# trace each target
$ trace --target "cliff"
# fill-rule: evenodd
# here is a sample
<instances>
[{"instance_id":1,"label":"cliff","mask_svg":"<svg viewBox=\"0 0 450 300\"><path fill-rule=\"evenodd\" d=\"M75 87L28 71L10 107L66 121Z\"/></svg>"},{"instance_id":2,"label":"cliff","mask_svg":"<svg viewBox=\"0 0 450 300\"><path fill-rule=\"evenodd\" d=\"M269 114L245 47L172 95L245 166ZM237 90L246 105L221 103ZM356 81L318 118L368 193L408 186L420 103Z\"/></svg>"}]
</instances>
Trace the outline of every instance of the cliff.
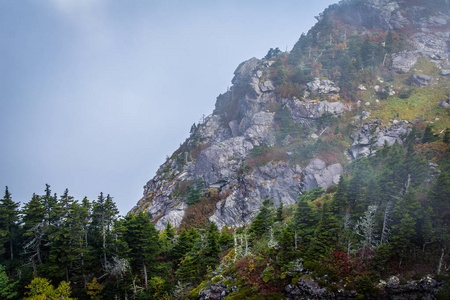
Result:
<instances>
[{"instance_id":1,"label":"cliff","mask_svg":"<svg viewBox=\"0 0 450 300\"><path fill-rule=\"evenodd\" d=\"M206 217L220 228L227 226L240 227L251 222L261 208L263 199L270 198L275 205L296 203L298 196L305 191L319 187L325 189L337 184L347 164L361 156L369 155L386 144L401 143L416 122L434 122L438 129L450 126L448 110L437 102L424 109L413 108L407 113L395 105L402 99L407 103L410 92L424 101L426 92L432 91L438 101L447 101L449 92L450 56L449 0L426 1L352 0L330 6L317 18L318 22L307 34L302 36L291 52L261 59L252 58L240 64L234 73L231 89L217 97L214 112L200 123L192 126L190 136L159 169L156 174L144 187L143 196L131 212L144 211L151 213L157 229L163 230L169 221L174 227L186 223L187 212L203 198L214 206Z\"/></svg>"}]
</instances>

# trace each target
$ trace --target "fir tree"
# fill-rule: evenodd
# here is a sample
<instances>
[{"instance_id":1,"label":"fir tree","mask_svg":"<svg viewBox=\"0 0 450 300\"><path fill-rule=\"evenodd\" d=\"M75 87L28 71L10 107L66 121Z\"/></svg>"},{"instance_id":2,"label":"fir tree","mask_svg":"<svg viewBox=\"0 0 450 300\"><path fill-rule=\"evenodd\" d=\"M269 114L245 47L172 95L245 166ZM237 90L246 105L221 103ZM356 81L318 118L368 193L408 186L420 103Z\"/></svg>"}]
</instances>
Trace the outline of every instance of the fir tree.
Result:
<instances>
[{"instance_id":1,"label":"fir tree","mask_svg":"<svg viewBox=\"0 0 450 300\"><path fill-rule=\"evenodd\" d=\"M341 174L336 192L333 197L333 200L330 206L330 209L332 213L339 215L344 215L348 208L348 201L346 196L347 192L347 182L343 175Z\"/></svg>"},{"instance_id":2,"label":"fir tree","mask_svg":"<svg viewBox=\"0 0 450 300\"><path fill-rule=\"evenodd\" d=\"M45 235L46 227L44 220L46 211L40 197L33 193L32 199L27 203L25 205L23 209L23 226L26 238L24 246L24 254L32 263L34 273L37 274L36 266L42 264L44 260L43 245L46 241Z\"/></svg>"},{"instance_id":3,"label":"fir tree","mask_svg":"<svg viewBox=\"0 0 450 300\"><path fill-rule=\"evenodd\" d=\"M320 257L324 257L331 252L333 246L337 240L337 236L339 225L338 220L330 210L328 201L325 198L322 207L321 216L317 227L311 240L311 242L307 252L308 256L315 259L319 259Z\"/></svg>"},{"instance_id":4,"label":"fir tree","mask_svg":"<svg viewBox=\"0 0 450 300\"><path fill-rule=\"evenodd\" d=\"M9 252L7 256L11 261L14 259L14 244L16 237L16 233L18 229L19 211L18 212L19 203L12 202L12 197L8 190L8 187L6 187L4 197L0 201L0 254L2 253Z\"/></svg>"},{"instance_id":5,"label":"fir tree","mask_svg":"<svg viewBox=\"0 0 450 300\"><path fill-rule=\"evenodd\" d=\"M154 227L150 222L150 218L141 211L138 215L126 215L123 225L125 229L123 239L127 244L129 248L128 256L131 258L131 265L134 270L139 270L143 273L145 290L148 291L148 266L154 266L156 257L159 251L158 238L158 233Z\"/></svg>"},{"instance_id":6,"label":"fir tree","mask_svg":"<svg viewBox=\"0 0 450 300\"><path fill-rule=\"evenodd\" d=\"M184 256L190 251L193 246L193 243L187 232L184 228L181 231L180 235L178 237L177 242L173 248L172 254L173 253L174 266L178 266L178 265Z\"/></svg>"},{"instance_id":7,"label":"fir tree","mask_svg":"<svg viewBox=\"0 0 450 300\"><path fill-rule=\"evenodd\" d=\"M422 208L412 188L409 188L404 197L397 202L392 213L393 221L391 239L394 247L402 257L404 254L404 250L418 243L419 239L419 234L420 228L418 228L420 215Z\"/></svg>"},{"instance_id":8,"label":"fir tree","mask_svg":"<svg viewBox=\"0 0 450 300\"><path fill-rule=\"evenodd\" d=\"M250 232L251 232L254 238L256 238L261 237L264 233L268 232L269 228L273 223L273 218L271 209L273 202L269 199L265 199L262 204L263 204L259 212L253 221L250 228Z\"/></svg>"},{"instance_id":9,"label":"fir tree","mask_svg":"<svg viewBox=\"0 0 450 300\"><path fill-rule=\"evenodd\" d=\"M307 199L306 195L302 195L299 199L297 208L292 221L295 232L299 235L300 243L306 247L309 243L312 237L317 221L316 215L314 213Z\"/></svg>"},{"instance_id":10,"label":"fir tree","mask_svg":"<svg viewBox=\"0 0 450 300\"><path fill-rule=\"evenodd\" d=\"M280 203L278 207L277 208L275 221L278 222L282 222L283 220L283 203L281 200Z\"/></svg>"},{"instance_id":11,"label":"fir tree","mask_svg":"<svg viewBox=\"0 0 450 300\"><path fill-rule=\"evenodd\" d=\"M432 128L433 127L429 124L427 125L422 138L422 143L428 143L433 142L437 139L436 138L433 133Z\"/></svg>"}]
</instances>

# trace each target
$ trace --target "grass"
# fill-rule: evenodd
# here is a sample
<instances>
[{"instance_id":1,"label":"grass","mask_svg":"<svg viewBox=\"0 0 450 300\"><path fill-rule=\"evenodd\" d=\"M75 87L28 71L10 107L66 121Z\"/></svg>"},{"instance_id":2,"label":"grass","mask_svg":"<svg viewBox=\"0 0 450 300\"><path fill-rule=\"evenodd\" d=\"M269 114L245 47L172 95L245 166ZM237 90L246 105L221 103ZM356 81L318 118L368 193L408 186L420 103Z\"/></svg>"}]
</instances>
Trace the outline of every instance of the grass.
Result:
<instances>
[{"instance_id":1,"label":"grass","mask_svg":"<svg viewBox=\"0 0 450 300\"><path fill-rule=\"evenodd\" d=\"M450 92L450 78L443 76L439 76L439 69L431 62L424 58L419 58L417 64L407 74L395 75L393 85L397 93L404 87L408 87L408 78L413 74L426 74L441 79L436 83L424 88L412 87L413 91L412 95L406 99L402 99L397 96L390 96L387 100L382 100L376 109L372 110L371 118L379 118L384 124L388 124L392 119L412 121L416 119L420 119L426 121L432 121L436 129L439 130L450 127L450 114L448 109L439 108L439 102L445 100ZM373 95L365 94L366 98L373 98Z\"/></svg>"}]
</instances>

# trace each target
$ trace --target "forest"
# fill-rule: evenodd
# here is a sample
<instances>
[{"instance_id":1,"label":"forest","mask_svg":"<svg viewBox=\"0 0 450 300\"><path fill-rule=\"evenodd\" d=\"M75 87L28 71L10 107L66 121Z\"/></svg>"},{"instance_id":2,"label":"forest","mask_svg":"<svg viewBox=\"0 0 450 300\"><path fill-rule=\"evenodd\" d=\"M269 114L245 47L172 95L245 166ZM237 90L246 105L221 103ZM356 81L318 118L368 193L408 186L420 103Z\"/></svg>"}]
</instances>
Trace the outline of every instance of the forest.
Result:
<instances>
[{"instance_id":1,"label":"forest","mask_svg":"<svg viewBox=\"0 0 450 300\"><path fill-rule=\"evenodd\" d=\"M362 299L378 292L377 282L397 273L405 281L431 274L448 283L448 254L450 243L450 187L448 146L450 135L448 129L443 139L437 138L428 127L421 131L418 125L407 137L404 144L387 145L372 155L354 161L340 180L338 185L330 187L325 191L318 187L300 196L296 205L275 207L269 198L264 201L263 206L251 225L241 228L224 228L221 232L213 222L200 227L173 228L169 223L163 232L156 231L148 213L130 214L124 217L120 216L112 197L101 193L96 200L75 200L66 189L62 195L53 194L48 184L42 195L33 194L31 200L22 206L15 202L7 187L0 203L0 294L2 299L197 299L200 292L210 284L220 282L230 287L229 299L283 299L284 286L306 277L315 279L319 285L331 291L342 289L356 291ZM450 288L448 284L440 292L440 299L448 299ZM198 190L203 202L212 196L205 191Z\"/></svg>"}]
</instances>

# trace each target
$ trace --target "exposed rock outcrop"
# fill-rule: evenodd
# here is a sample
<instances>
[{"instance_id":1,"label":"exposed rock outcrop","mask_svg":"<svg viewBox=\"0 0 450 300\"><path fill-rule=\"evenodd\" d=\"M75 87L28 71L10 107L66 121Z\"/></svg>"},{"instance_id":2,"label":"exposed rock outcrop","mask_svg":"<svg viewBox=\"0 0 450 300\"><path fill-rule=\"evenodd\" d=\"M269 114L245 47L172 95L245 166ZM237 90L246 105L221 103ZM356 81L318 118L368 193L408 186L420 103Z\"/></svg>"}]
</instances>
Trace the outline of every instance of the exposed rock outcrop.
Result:
<instances>
[{"instance_id":1,"label":"exposed rock outcrop","mask_svg":"<svg viewBox=\"0 0 450 300\"><path fill-rule=\"evenodd\" d=\"M407 73L417 62L418 57L419 55L417 51L403 51L392 55L392 69L397 72L400 73Z\"/></svg>"},{"instance_id":2,"label":"exposed rock outcrop","mask_svg":"<svg viewBox=\"0 0 450 300\"><path fill-rule=\"evenodd\" d=\"M450 108L450 95L449 95L447 100L446 100L439 102L439 106L443 108L447 108L446 109Z\"/></svg>"},{"instance_id":3,"label":"exposed rock outcrop","mask_svg":"<svg viewBox=\"0 0 450 300\"><path fill-rule=\"evenodd\" d=\"M343 170L342 166L339 164L334 164L327 167L323 161L315 157L305 169L302 174L302 183L304 190L309 190L316 187L321 187L326 190L331 185L339 183L339 177Z\"/></svg>"},{"instance_id":4,"label":"exposed rock outcrop","mask_svg":"<svg viewBox=\"0 0 450 300\"><path fill-rule=\"evenodd\" d=\"M393 125L382 129L381 127L381 123L377 121L372 121L366 122L351 136L353 143L349 149L349 152L353 159L373 153L379 148L384 147L385 141L389 145L393 145L396 141L402 143L407 134L411 131L410 125L406 122L394 120Z\"/></svg>"},{"instance_id":5,"label":"exposed rock outcrop","mask_svg":"<svg viewBox=\"0 0 450 300\"><path fill-rule=\"evenodd\" d=\"M314 80L308 83L307 84L308 91L311 93L322 94L335 94L339 93L340 89L340 88L336 86L334 82L329 80L316 78Z\"/></svg>"},{"instance_id":6,"label":"exposed rock outcrop","mask_svg":"<svg viewBox=\"0 0 450 300\"><path fill-rule=\"evenodd\" d=\"M399 279L393 275L387 282L382 281L379 285L380 292L369 295L365 295L364 299L387 299L402 300L425 299L435 299L439 289L443 286L443 283L437 281L428 275L420 280L415 280L409 281L405 284L401 284ZM290 284L285 287L286 296L286 300L312 299L318 300L349 299L357 299L358 296L361 297L356 291L340 289L334 292L329 291L325 288L320 287L315 280L302 278L295 285Z\"/></svg>"},{"instance_id":7,"label":"exposed rock outcrop","mask_svg":"<svg viewBox=\"0 0 450 300\"><path fill-rule=\"evenodd\" d=\"M295 99L288 99L286 106L290 109L292 118L296 122L301 124L308 125L319 118L323 115L329 113L327 114L339 115L351 110L351 106L348 106L339 101L335 102L321 101L303 100Z\"/></svg>"},{"instance_id":8,"label":"exposed rock outcrop","mask_svg":"<svg viewBox=\"0 0 450 300\"><path fill-rule=\"evenodd\" d=\"M414 86L421 87L425 87L430 85L434 83L434 80L432 76L420 74L413 74L411 78L411 85Z\"/></svg>"},{"instance_id":9,"label":"exposed rock outcrop","mask_svg":"<svg viewBox=\"0 0 450 300\"><path fill-rule=\"evenodd\" d=\"M222 192L228 195L226 198L218 202L216 206L216 212L210 217L210 221L214 221L220 228L227 225L240 227L251 222L258 212L262 205L262 200L269 198L273 201L276 207L281 201L285 204L291 204L296 203L298 195L301 195L301 185L302 171L299 166L291 167L290 164L281 162L277 163L270 162L269 164L260 167L256 167L253 171L231 181L222 188Z\"/></svg>"}]
</instances>

